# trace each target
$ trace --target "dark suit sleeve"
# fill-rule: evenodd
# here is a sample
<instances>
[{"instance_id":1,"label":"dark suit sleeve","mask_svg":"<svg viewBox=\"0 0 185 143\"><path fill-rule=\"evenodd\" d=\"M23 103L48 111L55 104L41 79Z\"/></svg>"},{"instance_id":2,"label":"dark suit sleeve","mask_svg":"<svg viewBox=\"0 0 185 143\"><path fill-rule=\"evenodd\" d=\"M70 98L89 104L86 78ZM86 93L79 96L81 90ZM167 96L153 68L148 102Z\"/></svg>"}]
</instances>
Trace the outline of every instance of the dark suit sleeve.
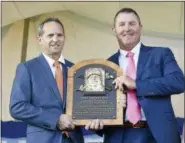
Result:
<instances>
[{"instance_id":1,"label":"dark suit sleeve","mask_svg":"<svg viewBox=\"0 0 185 143\"><path fill-rule=\"evenodd\" d=\"M178 94L184 92L184 77L183 73L179 67L176 61L172 52L169 48L165 48L163 51L162 63L163 65L163 77L150 79L142 80L136 80L136 84L137 96L168 96L174 94Z\"/></svg>"},{"instance_id":2,"label":"dark suit sleeve","mask_svg":"<svg viewBox=\"0 0 185 143\"><path fill-rule=\"evenodd\" d=\"M32 104L31 105L32 89L31 83L32 85L31 78L31 77L25 65L23 64L19 64L16 71L16 75L13 83L11 95L10 100L10 113L12 117L18 120L21 120L29 124L31 124L40 127L53 130L56 130L56 126L57 120L58 120L61 113L59 113L53 109L44 109L41 107L36 106Z\"/></svg>"}]
</instances>

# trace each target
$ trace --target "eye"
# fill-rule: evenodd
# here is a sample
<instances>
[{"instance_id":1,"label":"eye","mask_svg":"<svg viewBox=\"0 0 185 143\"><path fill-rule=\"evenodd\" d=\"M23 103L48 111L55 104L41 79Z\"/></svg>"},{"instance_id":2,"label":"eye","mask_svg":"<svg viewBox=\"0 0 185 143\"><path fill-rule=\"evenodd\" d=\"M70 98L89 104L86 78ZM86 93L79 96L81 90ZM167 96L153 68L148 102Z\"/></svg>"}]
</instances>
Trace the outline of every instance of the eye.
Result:
<instances>
[{"instance_id":1,"label":"eye","mask_svg":"<svg viewBox=\"0 0 185 143\"><path fill-rule=\"evenodd\" d=\"M124 26L125 24L126 23L122 22L118 25L120 26Z\"/></svg>"},{"instance_id":2,"label":"eye","mask_svg":"<svg viewBox=\"0 0 185 143\"><path fill-rule=\"evenodd\" d=\"M129 24L132 26L136 25L136 22L130 22Z\"/></svg>"},{"instance_id":3,"label":"eye","mask_svg":"<svg viewBox=\"0 0 185 143\"><path fill-rule=\"evenodd\" d=\"M49 39L50 38L54 36L54 34L48 34Z\"/></svg>"},{"instance_id":4,"label":"eye","mask_svg":"<svg viewBox=\"0 0 185 143\"><path fill-rule=\"evenodd\" d=\"M61 34L56 35L59 37L65 36L64 35L60 33Z\"/></svg>"},{"instance_id":5,"label":"eye","mask_svg":"<svg viewBox=\"0 0 185 143\"><path fill-rule=\"evenodd\" d=\"M63 38L64 36L64 34L63 33L59 33L57 34L58 38Z\"/></svg>"}]
</instances>

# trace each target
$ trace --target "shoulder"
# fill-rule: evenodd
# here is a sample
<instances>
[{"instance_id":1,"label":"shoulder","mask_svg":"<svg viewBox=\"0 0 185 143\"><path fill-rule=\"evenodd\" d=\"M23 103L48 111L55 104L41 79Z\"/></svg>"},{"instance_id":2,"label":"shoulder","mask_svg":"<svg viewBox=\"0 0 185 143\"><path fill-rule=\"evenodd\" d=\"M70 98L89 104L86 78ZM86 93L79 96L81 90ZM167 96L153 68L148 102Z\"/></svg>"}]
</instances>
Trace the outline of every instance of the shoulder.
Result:
<instances>
[{"instance_id":1,"label":"shoulder","mask_svg":"<svg viewBox=\"0 0 185 143\"><path fill-rule=\"evenodd\" d=\"M169 47L155 46L149 46L143 45L144 48L150 48L150 51L155 52L162 52L171 51Z\"/></svg>"},{"instance_id":2,"label":"shoulder","mask_svg":"<svg viewBox=\"0 0 185 143\"><path fill-rule=\"evenodd\" d=\"M36 62L37 64L36 60L37 62L38 57L34 57L36 58L33 58L29 60L22 62L18 64L18 67L23 67L27 68L35 64Z\"/></svg>"},{"instance_id":3,"label":"shoulder","mask_svg":"<svg viewBox=\"0 0 185 143\"><path fill-rule=\"evenodd\" d=\"M143 45L142 48L146 48L150 50L148 50L151 54L162 55L162 56L165 55L169 55L167 54L173 55L173 54L172 50L168 47L154 46L149 46Z\"/></svg>"},{"instance_id":4,"label":"shoulder","mask_svg":"<svg viewBox=\"0 0 185 143\"><path fill-rule=\"evenodd\" d=\"M34 59L31 59L27 61L19 63L16 68L16 75L18 76L27 77L28 75L29 73L30 75L30 69L34 68L33 67L33 64L37 63L35 62L37 58L32 58Z\"/></svg>"}]
</instances>

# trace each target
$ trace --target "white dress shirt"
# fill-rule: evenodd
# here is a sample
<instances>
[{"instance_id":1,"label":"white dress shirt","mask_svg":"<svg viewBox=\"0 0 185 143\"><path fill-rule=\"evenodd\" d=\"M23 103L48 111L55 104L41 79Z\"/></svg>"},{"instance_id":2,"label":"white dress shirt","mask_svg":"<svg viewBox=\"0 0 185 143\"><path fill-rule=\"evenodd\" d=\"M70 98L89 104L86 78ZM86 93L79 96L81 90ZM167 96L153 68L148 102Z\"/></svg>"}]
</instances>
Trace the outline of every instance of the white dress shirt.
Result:
<instances>
[{"instance_id":1,"label":"white dress shirt","mask_svg":"<svg viewBox=\"0 0 185 143\"><path fill-rule=\"evenodd\" d=\"M123 69L124 73L126 73L126 71L128 64L128 58L126 56L128 52L129 51L125 51L121 49L120 49L119 64L122 69ZM134 52L134 59L136 70L136 74L137 72L137 66L140 52L141 42L139 42L131 51L133 54ZM146 120L142 107L141 110L141 120L145 121ZM127 111L126 114L125 120L129 120L127 118Z\"/></svg>"},{"instance_id":2,"label":"white dress shirt","mask_svg":"<svg viewBox=\"0 0 185 143\"><path fill-rule=\"evenodd\" d=\"M55 77L55 73L56 69L54 65L55 60L46 55L47 54L42 53L48 63L50 68L52 72L54 77ZM65 64L65 61L63 56L62 57L62 54L58 60L59 62ZM60 65L62 71L62 66L60 63Z\"/></svg>"}]
</instances>

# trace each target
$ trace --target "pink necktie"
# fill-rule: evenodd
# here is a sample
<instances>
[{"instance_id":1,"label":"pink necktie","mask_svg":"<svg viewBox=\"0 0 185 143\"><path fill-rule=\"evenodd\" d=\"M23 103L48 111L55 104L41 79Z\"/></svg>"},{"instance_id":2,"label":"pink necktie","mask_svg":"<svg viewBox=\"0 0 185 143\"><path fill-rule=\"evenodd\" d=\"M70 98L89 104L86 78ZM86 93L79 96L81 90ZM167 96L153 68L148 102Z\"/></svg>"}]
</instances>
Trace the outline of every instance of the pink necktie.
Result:
<instances>
[{"instance_id":1,"label":"pink necktie","mask_svg":"<svg viewBox=\"0 0 185 143\"><path fill-rule=\"evenodd\" d=\"M141 109L136 97L136 92L133 90L128 90L127 95L127 117L128 119L131 123L136 124L141 118ZM135 66L134 59L133 60L134 53L130 52L127 53L128 63L127 70L126 72L127 76L128 76L134 80L136 79L136 70Z\"/></svg>"}]
</instances>

